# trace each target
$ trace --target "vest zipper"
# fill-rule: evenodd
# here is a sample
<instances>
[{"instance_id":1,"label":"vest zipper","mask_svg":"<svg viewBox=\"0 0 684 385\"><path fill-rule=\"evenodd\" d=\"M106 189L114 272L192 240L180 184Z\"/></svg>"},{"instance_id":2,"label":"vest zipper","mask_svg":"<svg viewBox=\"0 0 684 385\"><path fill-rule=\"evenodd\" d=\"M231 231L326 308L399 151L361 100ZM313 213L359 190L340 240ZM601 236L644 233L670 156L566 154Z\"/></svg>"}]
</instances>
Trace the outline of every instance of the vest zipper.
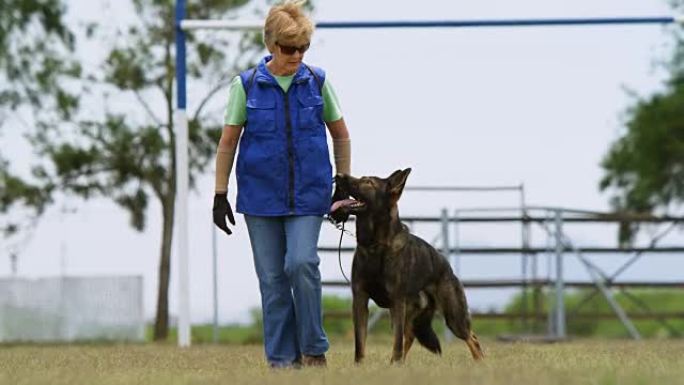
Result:
<instances>
[{"instance_id":1,"label":"vest zipper","mask_svg":"<svg viewBox=\"0 0 684 385\"><path fill-rule=\"evenodd\" d=\"M294 214L295 209L294 190L294 157L292 133L292 127L290 114L288 93L285 93L279 85L277 86L283 95L285 100L284 104L285 108L286 129L288 153L289 175L289 182L288 197L290 212L290 214ZM293 84L291 84L288 91L292 88Z\"/></svg>"}]
</instances>

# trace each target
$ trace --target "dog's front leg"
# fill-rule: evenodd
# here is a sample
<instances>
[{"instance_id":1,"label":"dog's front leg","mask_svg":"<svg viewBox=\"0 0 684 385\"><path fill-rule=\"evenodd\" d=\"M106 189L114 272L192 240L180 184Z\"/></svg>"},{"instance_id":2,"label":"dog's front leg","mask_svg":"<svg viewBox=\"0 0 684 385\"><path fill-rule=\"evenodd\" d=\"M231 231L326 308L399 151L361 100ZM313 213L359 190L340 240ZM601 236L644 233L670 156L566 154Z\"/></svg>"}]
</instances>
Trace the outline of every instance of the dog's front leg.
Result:
<instances>
[{"instance_id":1,"label":"dog's front leg","mask_svg":"<svg viewBox=\"0 0 684 385\"><path fill-rule=\"evenodd\" d=\"M367 333L368 309L369 295L363 289L357 288L353 288L353 321L355 340L355 362L359 363L363 360L365 353L365 346Z\"/></svg>"},{"instance_id":2,"label":"dog's front leg","mask_svg":"<svg viewBox=\"0 0 684 385\"><path fill-rule=\"evenodd\" d=\"M403 360L403 341L405 318L406 306L405 299L401 298L396 300L392 305L391 310L390 308L394 337L393 349L391 363L401 363Z\"/></svg>"}]
</instances>

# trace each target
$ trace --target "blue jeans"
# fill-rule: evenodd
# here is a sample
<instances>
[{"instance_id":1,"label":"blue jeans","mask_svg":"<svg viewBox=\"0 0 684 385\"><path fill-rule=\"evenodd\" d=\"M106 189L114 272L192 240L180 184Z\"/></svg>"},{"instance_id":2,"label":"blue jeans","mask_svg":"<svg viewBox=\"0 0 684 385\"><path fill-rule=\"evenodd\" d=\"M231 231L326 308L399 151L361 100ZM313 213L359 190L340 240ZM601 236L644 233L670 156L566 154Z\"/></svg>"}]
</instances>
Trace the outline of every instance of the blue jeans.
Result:
<instances>
[{"instance_id":1,"label":"blue jeans","mask_svg":"<svg viewBox=\"0 0 684 385\"><path fill-rule=\"evenodd\" d=\"M245 215L261 294L266 358L272 366L289 366L303 355L319 355L325 353L330 345L322 326L321 283L317 245L323 217L307 216L264 217Z\"/></svg>"}]
</instances>

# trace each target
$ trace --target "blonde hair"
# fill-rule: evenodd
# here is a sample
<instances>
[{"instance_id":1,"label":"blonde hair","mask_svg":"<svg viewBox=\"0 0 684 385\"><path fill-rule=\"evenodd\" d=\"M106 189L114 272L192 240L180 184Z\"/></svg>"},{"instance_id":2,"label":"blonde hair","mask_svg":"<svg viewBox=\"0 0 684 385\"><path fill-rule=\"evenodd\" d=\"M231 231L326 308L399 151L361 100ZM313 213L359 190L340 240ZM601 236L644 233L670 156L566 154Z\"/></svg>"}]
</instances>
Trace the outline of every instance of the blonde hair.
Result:
<instances>
[{"instance_id":1,"label":"blonde hair","mask_svg":"<svg viewBox=\"0 0 684 385\"><path fill-rule=\"evenodd\" d=\"M264 29L264 43L270 52L274 52L276 41L288 45L303 45L309 43L314 29L314 25L310 18L303 13L302 6L306 1L300 0L293 1L288 0L271 8L266 19Z\"/></svg>"}]
</instances>

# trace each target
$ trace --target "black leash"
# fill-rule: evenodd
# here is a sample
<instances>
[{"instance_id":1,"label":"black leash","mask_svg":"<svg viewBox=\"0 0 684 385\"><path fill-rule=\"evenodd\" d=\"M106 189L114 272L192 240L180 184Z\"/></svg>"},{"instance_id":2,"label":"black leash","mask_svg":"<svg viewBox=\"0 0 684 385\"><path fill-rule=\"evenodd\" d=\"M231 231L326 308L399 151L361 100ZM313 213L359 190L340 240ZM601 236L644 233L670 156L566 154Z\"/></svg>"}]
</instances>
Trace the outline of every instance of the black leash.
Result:
<instances>
[{"instance_id":1,"label":"black leash","mask_svg":"<svg viewBox=\"0 0 684 385\"><path fill-rule=\"evenodd\" d=\"M341 271L343 276L348 284L351 284L350 280L347 277L343 269L341 261L341 249L342 239L344 232L344 226L346 222L347 221L344 221L341 228L340 237L338 248L338 259L340 270Z\"/></svg>"},{"instance_id":2,"label":"black leash","mask_svg":"<svg viewBox=\"0 0 684 385\"><path fill-rule=\"evenodd\" d=\"M355 235L344 228L346 221L343 221L341 225L337 223L328 215L328 219L331 224L340 231L340 237L338 247L338 262L340 270L347 283L351 284L350 280L349 280L344 271L341 260L341 251L342 239L345 232L350 236L355 237Z\"/></svg>"}]
</instances>

